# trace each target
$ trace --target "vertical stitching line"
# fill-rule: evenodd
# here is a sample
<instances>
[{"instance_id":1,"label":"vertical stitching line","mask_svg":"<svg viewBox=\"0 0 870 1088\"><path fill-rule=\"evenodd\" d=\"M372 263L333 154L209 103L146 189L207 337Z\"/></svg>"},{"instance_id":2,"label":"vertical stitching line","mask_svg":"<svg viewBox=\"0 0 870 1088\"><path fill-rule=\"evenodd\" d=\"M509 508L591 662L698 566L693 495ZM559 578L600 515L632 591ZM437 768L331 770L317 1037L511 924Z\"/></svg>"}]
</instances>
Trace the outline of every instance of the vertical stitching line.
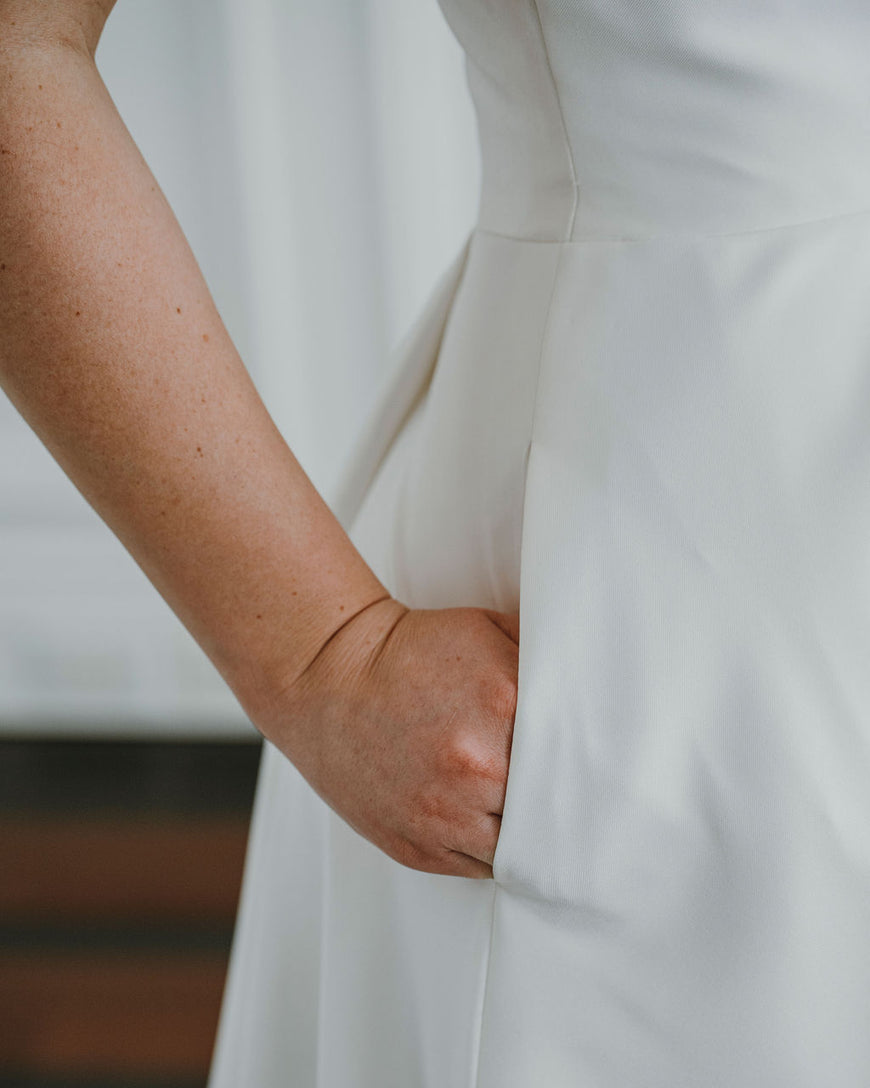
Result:
<instances>
[{"instance_id":1,"label":"vertical stitching line","mask_svg":"<svg viewBox=\"0 0 870 1088\"><path fill-rule=\"evenodd\" d=\"M527 452L523 488L523 519L520 569L522 573L522 557L525 551L525 537L527 530L526 501L529 457L536 427L541 373L550 336L551 316L563 258L567 242L557 242L558 250L552 274L552 280L542 330L536 379L531 417L529 446ZM475 1042L475 1061L472 1073L472 1088L479 1088L480 1062L481 1058L483 1027L487 1003L495 921L495 907L500 885L494 882L491 919L486 961L484 967L484 981L477 1023L477 1038ZM522 601L520 601L520 615L522 615Z\"/></svg>"},{"instance_id":2,"label":"vertical stitching line","mask_svg":"<svg viewBox=\"0 0 870 1088\"><path fill-rule=\"evenodd\" d=\"M566 231L565 240L570 240L573 231L579 200L579 189L573 153L568 135L560 94L552 65L550 53L540 13L539 0L532 0L532 5L537 21L547 69L553 89L563 138L564 147L567 155L570 171L573 191L572 204Z\"/></svg>"},{"instance_id":3,"label":"vertical stitching line","mask_svg":"<svg viewBox=\"0 0 870 1088\"><path fill-rule=\"evenodd\" d=\"M493 892L491 904L489 934L486 956L483 967L483 982L477 1019L475 1037L472 1041L473 1051L473 1065L470 1084L476 1088L479 1082L482 1033L489 982L495 920L495 906L498 889L498 885L493 882Z\"/></svg>"},{"instance_id":4,"label":"vertical stitching line","mask_svg":"<svg viewBox=\"0 0 870 1088\"><path fill-rule=\"evenodd\" d=\"M525 514L526 492L529 459L536 423L541 372L549 338L552 308L564 252L564 241L570 240L576 216L579 193L575 166L560 98L537 0L532 0L532 6L537 22L545 61L555 97L564 146L568 161L573 191L572 202L563 243L559 243L559 249L553 273L553 278L543 326L531 418L529 447L527 452L523 496L523 536L525 536L527 522ZM479 1083L483 1030L489 989L491 960L494 940L496 902L500 888L494 881L487 952L483 969L484 975L474 1048L475 1061L472 1073L473 1088L479 1088Z\"/></svg>"}]
</instances>

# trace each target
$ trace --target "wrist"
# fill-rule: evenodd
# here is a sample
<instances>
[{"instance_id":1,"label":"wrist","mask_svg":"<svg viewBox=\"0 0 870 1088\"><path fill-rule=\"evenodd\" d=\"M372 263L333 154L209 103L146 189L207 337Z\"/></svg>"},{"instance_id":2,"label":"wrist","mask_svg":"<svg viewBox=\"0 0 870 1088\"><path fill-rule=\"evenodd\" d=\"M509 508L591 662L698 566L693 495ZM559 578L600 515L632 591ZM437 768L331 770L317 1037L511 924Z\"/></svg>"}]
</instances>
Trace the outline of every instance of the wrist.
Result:
<instances>
[{"instance_id":1,"label":"wrist","mask_svg":"<svg viewBox=\"0 0 870 1088\"><path fill-rule=\"evenodd\" d=\"M265 735L270 735L270 724L283 714L287 703L287 694L325 647L356 617L381 602L391 600L391 595L366 566L364 571L348 572L347 580L338 585L330 585L326 591L318 584L286 590L286 598L277 597L271 615L261 612L255 614L240 641L241 650L224 663L217 662L219 669L253 723Z\"/></svg>"},{"instance_id":2,"label":"wrist","mask_svg":"<svg viewBox=\"0 0 870 1088\"><path fill-rule=\"evenodd\" d=\"M254 723L260 732L288 758L306 778L322 769L323 743L323 728L329 721L342 720L350 726L360 714L370 713L369 699L372 693L368 685L375 664L399 622L411 610L395 598L387 594L356 610L329 635L303 670L272 691L271 701L261 702Z\"/></svg>"}]
</instances>

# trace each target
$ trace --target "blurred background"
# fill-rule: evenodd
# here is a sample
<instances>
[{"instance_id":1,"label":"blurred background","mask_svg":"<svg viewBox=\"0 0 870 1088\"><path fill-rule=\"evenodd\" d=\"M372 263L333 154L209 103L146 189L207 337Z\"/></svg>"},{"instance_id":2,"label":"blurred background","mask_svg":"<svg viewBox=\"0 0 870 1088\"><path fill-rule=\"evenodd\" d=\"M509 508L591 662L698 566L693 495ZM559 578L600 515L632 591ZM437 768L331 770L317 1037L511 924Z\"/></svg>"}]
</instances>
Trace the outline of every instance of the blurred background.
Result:
<instances>
[{"instance_id":1,"label":"blurred background","mask_svg":"<svg viewBox=\"0 0 870 1088\"><path fill-rule=\"evenodd\" d=\"M205 1084L231 937L259 756L259 738L210 664L131 560L0 394L0 1088L191 1088ZM97 55L102 77L182 224L230 332L276 423L328 501L393 359L391 352L470 230L476 214L479 166L474 123L460 52L434 0L118 0Z\"/></svg>"}]
</instances>

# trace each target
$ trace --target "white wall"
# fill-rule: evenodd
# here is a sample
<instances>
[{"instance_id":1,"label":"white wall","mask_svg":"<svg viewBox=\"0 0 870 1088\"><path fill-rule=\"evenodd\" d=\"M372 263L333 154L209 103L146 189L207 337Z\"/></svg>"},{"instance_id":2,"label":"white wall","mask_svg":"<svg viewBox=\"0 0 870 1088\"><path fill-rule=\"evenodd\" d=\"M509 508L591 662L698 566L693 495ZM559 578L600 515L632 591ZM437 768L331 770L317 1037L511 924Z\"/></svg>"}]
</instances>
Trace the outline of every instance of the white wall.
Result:
<instances>
[{"instance_id":1,"label":"white wall","mask_svg":"<svg viewBox=\"0 0 870 1088\"><path fill-rule=\"evenodd\" d=\"M459 50L433 0L119 0L102 41L97 61L116 103L180 220L231 334L277 423L310 475L328 498L395 344L423 302L437 274L459 248L475 217L479 171L474 124ZM250 735L251 728L213 668L109 531L99 521L4 398L0 397L0 733Z\"/></svg>"}]
</instances>

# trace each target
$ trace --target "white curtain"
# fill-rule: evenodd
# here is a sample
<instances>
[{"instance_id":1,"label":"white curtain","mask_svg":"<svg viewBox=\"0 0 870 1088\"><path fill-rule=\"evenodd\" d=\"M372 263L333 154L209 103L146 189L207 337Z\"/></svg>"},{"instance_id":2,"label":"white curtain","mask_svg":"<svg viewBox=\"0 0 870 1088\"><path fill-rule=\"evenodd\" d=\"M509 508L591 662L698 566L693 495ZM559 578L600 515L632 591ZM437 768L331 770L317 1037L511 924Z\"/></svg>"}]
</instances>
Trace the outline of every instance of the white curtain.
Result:
<instances>
[{"instance_id":1,"label":"white curtain","mask_svg":"<svg viewBox=\"0 0 870 1088\"><path fill-rule=\"evenodd\" d=\"M458 249L475 218L479 170L474 124L460 51L432 0L119 0L101 43L97 61L116 103L180 220L231 334L285 438L328 499L389 360L391 348L414 317L438 273ZM244 736L252 730L212 667L110 532L96 517L10 406L0 396L0 731L8 733L163 734L179 736Z\"/></svg>"}]
</instances>

